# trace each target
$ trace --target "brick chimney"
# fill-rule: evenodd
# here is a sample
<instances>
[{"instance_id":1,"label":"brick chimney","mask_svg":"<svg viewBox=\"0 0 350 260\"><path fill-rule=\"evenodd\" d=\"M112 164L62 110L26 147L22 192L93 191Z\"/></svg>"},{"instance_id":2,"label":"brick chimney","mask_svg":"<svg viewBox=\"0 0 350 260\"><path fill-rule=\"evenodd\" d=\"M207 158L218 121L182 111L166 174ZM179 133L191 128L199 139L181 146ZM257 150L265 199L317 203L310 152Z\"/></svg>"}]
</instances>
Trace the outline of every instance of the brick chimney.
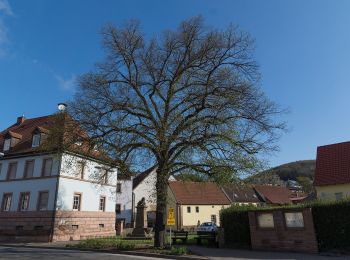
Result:
<instances>
[{"instance_id":1,"label":"brick chimney","mask_svg":"<svg viewBox=\"0 0 350 260\"><path fill-rule=\"evenodd\" d=\"M17 125L18 125L22 124L25 120L25 117L23 116L19 117L17 119Z\"/></svg>"}]
</instances>

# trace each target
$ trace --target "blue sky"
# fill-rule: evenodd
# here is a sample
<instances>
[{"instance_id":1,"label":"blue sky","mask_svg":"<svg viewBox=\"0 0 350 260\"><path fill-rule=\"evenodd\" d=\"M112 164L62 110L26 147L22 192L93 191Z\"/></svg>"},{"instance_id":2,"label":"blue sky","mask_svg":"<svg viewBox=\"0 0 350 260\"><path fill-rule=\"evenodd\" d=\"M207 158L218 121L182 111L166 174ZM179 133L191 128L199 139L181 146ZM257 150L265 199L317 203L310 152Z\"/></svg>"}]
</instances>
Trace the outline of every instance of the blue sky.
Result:
<instances>
[{"instance_id":1,"label":"blue sky","mask_svg":"<svg viewBox=\"0 0 350 260\"><path fill-rule=\"evenodd\" d=\"M256 39L256 59L260 66L263 77L262 87L269 97L291 112L284 117L288 124L289 130L279 141L280 151L269 158L271 166L302 159L315 159L317 146L332 143L350 140L350 118L348 119L350 108L350 29L350 1L295 0L291 1L269 0L227 0L206 1L200 0L168 1L164 0L154 1L65 0L56 1L38 0L27 1L13 0L0 0L0 95L1 99L0 120L0 130L15 122L17 117L23 114L27 117L41 116L55 112L57 103L71 98L75 90L75 77L92 69L95 63L103 59L99 32L102 26L108 23L120 24L129 19L137 19L141 21L144 32L151 36L165 29L175 29L179 22L191 16L202 15L207 25L222 28L234 22Z\"/></svg>"}]
</instances>

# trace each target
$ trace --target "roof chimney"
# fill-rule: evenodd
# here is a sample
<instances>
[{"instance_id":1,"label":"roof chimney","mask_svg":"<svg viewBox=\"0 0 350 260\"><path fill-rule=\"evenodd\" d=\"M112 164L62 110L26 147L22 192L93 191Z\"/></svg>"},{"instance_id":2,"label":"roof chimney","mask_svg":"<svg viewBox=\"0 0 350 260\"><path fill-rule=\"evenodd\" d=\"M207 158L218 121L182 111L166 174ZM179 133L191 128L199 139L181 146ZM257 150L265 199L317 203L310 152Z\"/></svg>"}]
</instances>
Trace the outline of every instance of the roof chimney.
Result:
<instances>
[{"instance_id":1,"label":"roof chimney","mask_svg":"<svg viewBox=\"0 0 350 260\"><path fill-rule=\"evenodd\" d=\"M25 117L23 116L19 117L17 119L17 124L20 125L21 124L25 121Z\"/></svg>"}]
</instances>

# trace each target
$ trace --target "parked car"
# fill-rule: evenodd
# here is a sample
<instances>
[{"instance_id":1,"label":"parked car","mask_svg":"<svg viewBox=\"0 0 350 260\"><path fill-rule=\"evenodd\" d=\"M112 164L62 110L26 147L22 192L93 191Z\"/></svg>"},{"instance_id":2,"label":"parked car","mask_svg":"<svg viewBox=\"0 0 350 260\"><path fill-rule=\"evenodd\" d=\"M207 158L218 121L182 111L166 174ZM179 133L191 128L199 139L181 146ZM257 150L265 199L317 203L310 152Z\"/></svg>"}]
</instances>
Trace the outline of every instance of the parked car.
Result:
<instances>
[{"instance_id":1,"label":"parked car","mask_svg":"<svg viewBox=\"0 0 350 260\"><path fill-rule=\"evenodd\" d=\"M215 223L211 222L206 222L202 223L197 229L197 232L216 232L217 230L217 225Z\"/></svg>"}]
</instances>

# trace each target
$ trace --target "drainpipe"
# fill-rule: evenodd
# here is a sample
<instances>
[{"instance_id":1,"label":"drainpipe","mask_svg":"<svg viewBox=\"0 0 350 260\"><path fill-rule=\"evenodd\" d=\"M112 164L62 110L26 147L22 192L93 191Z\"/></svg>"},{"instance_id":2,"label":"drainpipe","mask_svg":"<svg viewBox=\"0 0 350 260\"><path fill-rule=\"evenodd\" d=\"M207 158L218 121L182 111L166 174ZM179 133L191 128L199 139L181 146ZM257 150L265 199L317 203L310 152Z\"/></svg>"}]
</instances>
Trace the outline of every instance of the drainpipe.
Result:
<instances>
[{"instance_id":1,"label":"drainpipe","mask_svg":"<svg viewBox=\"0 0 350 260\"><path fill-rule=\"evenodd\" d=\"M62 160L62 155L63 154L59 155L59 165L58 170L56 183L56 187L54 201L53 213L51 227L51 231L50 235L49 242L53 242L54 230L55 226L56 212L57 202L58 192L60 176Z\"/></svg>"}]
</instances>

